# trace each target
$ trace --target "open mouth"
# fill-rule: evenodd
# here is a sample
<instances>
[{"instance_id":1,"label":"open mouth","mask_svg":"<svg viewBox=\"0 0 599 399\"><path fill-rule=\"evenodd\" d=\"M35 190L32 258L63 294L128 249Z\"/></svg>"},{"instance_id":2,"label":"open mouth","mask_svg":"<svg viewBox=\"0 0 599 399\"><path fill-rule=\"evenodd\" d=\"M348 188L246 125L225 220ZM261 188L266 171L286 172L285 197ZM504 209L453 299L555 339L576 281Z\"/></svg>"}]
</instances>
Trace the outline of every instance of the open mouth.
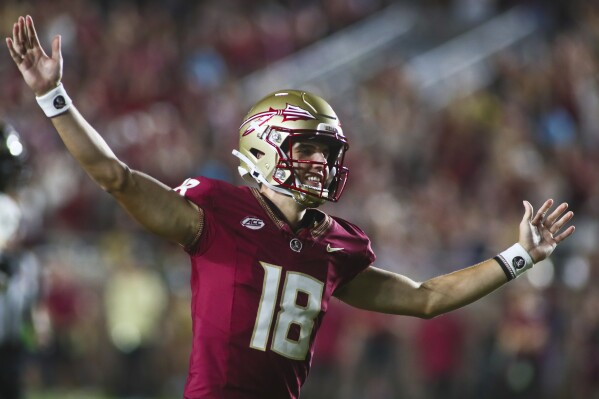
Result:
<instances>
[{"instance_id":1,"label":"open mouth","mask_svg":"<svg viewBox=\"0 0 599 399\"><path fill-rule=\"evenodd\" d=\"M310 174L305 177L305 180L304 184L312 188L321 189L322 187L322 177L318 175Z\"/></svg>"}]
</instances>

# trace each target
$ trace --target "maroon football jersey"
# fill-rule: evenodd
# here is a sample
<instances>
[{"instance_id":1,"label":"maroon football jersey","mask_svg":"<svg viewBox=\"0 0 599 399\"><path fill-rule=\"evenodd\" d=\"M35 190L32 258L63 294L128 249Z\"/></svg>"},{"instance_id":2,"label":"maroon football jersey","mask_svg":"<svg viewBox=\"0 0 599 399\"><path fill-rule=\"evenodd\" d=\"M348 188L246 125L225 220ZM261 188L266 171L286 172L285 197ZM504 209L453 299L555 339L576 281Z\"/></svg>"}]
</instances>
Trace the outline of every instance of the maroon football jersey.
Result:
<instances>
[{"instance_id":1,"label":"maroon football jersey","mask_svg":"<svg viewBox=\"0 0 599 399\"><path fill-rule=\"evenodd\" d=\"M337 288L350 280L374 261L369 239L359 228L341 219L329 216L317 210L307 210L306 217L310 224L295 234L281 218L277 209L254 188L234 186L221 181L201 177L187 180L175 190L201 207L204 217L203 233L196 245L188 250L192 266L191 282L192 298L193 342L188 380L185 389L185 398L261 398L298 398L300 389L308 374L316 334L326 312L331 296Z\"/></svg>"}]
</instances>

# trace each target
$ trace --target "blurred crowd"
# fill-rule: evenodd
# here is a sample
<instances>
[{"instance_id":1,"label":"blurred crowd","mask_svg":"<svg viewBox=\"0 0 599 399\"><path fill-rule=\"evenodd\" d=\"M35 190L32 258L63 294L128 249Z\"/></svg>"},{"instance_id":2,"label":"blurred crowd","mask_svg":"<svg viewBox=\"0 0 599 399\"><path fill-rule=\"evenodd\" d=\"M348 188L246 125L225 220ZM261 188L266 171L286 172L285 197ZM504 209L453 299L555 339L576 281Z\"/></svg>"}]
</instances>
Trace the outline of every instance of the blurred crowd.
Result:
<instances>
[{"instance_id":1,"label":"blurred crowd","mask_svg":"<svg viewBox=\"0 0 599 399\"><path fill-rule=\"evenodd\" d=\"M400 65L385 68L366 81L357 83L352 95L334 101L350 141L348 186L340 203L325 206L326 212L353 220L369 234L378 257L376 265L422 280L489 258L515 242L525 198L538 207L545 198L568 202L575 213L577 231L552 257L482 301L429 321L370 314L334 302L322 326L313 367L302 397L309 398L599 398L599 289L593 285L599 281L599 7L583 1L568 3L561 19L550 21L542 47L527 61L507 49L495 58L493 84L456 100L442 111L430 109ZM237 85L239 79L384 8L390 1L354 0L298 1L223 0L219 1L6 1L0 3L0 23L6 36L18 14L32 14L46 50L53 35L61 33L65 59L64 84L80 110L123 160L173 186L198 173L239 183L231 151L237 144L237 128L249 102ZM178 397L185 381L191 340L188 259L181 249L143 232L74 163L37 105L7 53L0 60L0 117L13 124L29 145L31 174L17 196L23 210L22 236L25 248L38 257L43 277L42 296L35 316L38 332L27 369L27 389L41 391L76 389L104 392L119 397ZM447 6L439 0L429 6ZM335 93L318 93L332 99Z\"/></svg>"}]
</instances>

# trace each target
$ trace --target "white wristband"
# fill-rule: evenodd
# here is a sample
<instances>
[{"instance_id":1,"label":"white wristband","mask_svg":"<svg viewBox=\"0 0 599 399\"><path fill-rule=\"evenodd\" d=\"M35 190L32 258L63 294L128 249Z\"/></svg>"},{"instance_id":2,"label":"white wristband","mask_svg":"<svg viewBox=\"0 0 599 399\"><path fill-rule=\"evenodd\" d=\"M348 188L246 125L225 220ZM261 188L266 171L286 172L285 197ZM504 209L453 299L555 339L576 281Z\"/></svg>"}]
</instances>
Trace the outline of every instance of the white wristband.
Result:
<instances>
[{"instance_id":1,"label":"white wristband","mask_svg":"<svg viewBox=\"0 0 599 399\"><path fill-rule=\"evenodd\" d=\"M54 117L59 115L67 111L72 105L72 101L66 92L62 83L59 83L57 87L48 92L43 95L38 97L36 95L36 99L39 105L42 109L47 117Z\"/></svg>"},{"instance_id":2,"label":"white wristband","mask_svg":"<svg viewBox=\"0 0 599 399\"><path fill-rule=\"evenodd\" d=\"M517 243L499 254L494 258L500 265L507 276L508 280L514 279L532 267L534 263L527 251L518 243Z\"/></svg>"}]
</instances>

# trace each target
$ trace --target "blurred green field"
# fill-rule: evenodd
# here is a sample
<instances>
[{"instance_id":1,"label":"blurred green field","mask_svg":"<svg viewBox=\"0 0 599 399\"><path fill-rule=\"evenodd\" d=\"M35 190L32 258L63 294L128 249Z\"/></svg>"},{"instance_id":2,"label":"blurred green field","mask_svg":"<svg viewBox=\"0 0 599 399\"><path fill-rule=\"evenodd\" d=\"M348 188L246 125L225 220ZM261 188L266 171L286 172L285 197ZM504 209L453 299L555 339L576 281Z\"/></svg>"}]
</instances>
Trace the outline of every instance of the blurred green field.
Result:
<instances>
[{"instance_id":1,"label":"blurred green field","mask_svg":"<svg viewBox=\"0 0 599 399\"><path fill-rule=\"evenodd\" d=\"M40 392L32 391L27 393L25 397L27 399L112 399L114 398L101 393L90 391L74 391L52 390L53 391Z\"/></svg>"}]
</instances>

